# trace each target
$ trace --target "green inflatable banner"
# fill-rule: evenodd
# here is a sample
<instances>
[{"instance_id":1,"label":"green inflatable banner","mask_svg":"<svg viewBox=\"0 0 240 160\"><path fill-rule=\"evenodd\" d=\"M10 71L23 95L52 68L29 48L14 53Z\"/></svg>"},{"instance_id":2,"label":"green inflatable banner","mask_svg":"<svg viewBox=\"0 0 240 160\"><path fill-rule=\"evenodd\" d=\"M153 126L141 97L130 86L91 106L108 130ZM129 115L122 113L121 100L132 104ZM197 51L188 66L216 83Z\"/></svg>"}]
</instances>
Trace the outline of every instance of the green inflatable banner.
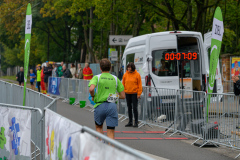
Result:
<instances>
[{"instance_id":1,"label":"green inflatable banner","mask_svg":"<svg viewBox=\"0 0 240 160\"><path fill-rule=\"evenodd\" d=\"M219 58L219 56L221 49L222 39L224 31L223 19L222 14L220 7L217 7L215 12L214 15L212 30L211 47L210 59L209 70L209 80L208 93L212 93L213 91L214 84L215 80L216 71ZM208 123L208 115L209 107L210 103L211 95L208 95L207 111L207 115L206 117Z\"/></svg>"},{"instance_id":2,"label":"green inflatable banner","mask_svg":"<svg viewBox=\"0 0 240 160\"><path fill-rule=\"evenodd\" d=\"M29 62L30 50L31 33L32 21L31 5L32 4L28 3L26 14L26 18L25 31L25 48L24 65L24 91L23 102L23 106L25 106L26 89L26 87L28 71Z\"/></svg>"}]
</instances>

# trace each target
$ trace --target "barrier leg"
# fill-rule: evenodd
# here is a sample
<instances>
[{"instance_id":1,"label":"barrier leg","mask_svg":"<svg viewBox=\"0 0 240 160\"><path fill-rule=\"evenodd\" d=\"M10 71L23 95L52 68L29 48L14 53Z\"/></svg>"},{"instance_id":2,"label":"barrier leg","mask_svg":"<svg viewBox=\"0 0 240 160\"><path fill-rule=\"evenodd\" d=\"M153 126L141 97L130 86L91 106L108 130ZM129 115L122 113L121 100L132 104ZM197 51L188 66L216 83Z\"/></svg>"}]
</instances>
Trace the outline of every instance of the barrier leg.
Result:
<instances>
[{"instance_id":1,"label":"barrier leg","mask_svg":"<svg viewBox=\"0 0 240 160\"><path fill-rule=\"evenodd\" d=\"M117 120L123 119L121 118L124 117L124 115L120 115L122 116Z\"/></svg>"},{"instance_id":2,"label":"barrier leg","mask_svg":"<svg viewBox=\"0 0 240 160\"><path fill-rule=\"evenodd\" d=\"M140 123L141 125L140 124L138 128L140 128L146 125L150 127L151 128L153 128L151 125L146 122L142 122Z\"/></svg>"},{"instance_id":3,"label":"barrier leg","mask_svg":"<svg viewBox=\"0 0 240 160\"><path fill-rule=\"evenodd\" d=\"M194 144L202 138L199 138L190 145L193 145Z\"/></svg>"},{"instance_id":4,"label":"barrier leg","mask_svg":"<svg viewBox=\"0 0 240 160\"><path fill-rule=\"evenodd\" d=\"M237 159L240 155L240 154L239 154L234 158Z\"/></svg>"},{"instance_id":5,"label":"barrier leg","mask_svg":"<svg viewBox=\"0 0 240 160\"><path fill-rule=\"evenodd\" d=\"M121 122L125 121L125 120L129 118L127 117L125 117Z\"/></svg>"}]
</instances>

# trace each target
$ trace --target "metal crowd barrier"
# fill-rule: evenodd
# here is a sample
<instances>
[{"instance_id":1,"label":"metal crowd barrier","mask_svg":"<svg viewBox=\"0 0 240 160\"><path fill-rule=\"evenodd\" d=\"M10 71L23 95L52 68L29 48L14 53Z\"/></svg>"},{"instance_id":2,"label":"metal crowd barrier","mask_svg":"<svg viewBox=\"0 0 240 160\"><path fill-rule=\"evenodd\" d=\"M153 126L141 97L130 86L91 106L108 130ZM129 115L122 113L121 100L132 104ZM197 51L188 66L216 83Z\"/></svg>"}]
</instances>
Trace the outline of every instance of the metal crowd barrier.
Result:
<instances>
[{"instance_id":1,"label":"metal crowd barrier","mask_svg":"<svg viewBox=\"0 0 240 160\"><path fill-rule=\"evenodd\" d=\"M59 139L60 144L63 146L68 146L65 144L71 145L72 151L71 149L72 158L77 159L111 159L114 155L115 159L131 159L136 160L140 159L147 160L153 160L153 159L117 141L113 140L102 134L101 134L90 128L85 126L82 126L54 112L49 111L47 106L44 111L45 118L53 118L49 120L45 119L45 131L50 133L41 141L44 141L46 146L50 144L48 139L52 134L54 130L54 136ZM49 147L50 153L49 153L44 149L43 157L46 157L43 159L54 159L54 154L50 154L55 152L59 146L54 143L54 147ZM72 142L63 140L71 136ZM68 131L64 130L65 126L60 124L63 123L67 125ZM65 138L62 138L64 134ZM78 154L73 155L77 152Z\"/></svg>"},{"instance_id":2,"label":"metal crowd barrier","mask_svg":"<svg viewBox=\"0 0 240 160\"><path fill-rule=\"evenodd\" d=\"M21 104L23 96L23 87L13 84L8 83L0 80L0 92L2 96L0 96L0 106L3 107L20 108L26 110L31 110L31 137L31 141L34 146L34 151L31 153L32 159L40 157L41 160L46 158L45 152L49 149L49 145L54 145L54 143L48 139L50 135L46 135L47 132L46 127L47 122L55 124L59 123L59 125L65 126L56 119L53 118L49 121L49 119L46 119L46 111L52 112L59 117L59 120L67 120L67 123L77 127L81 125L75 123L60 115L56 113L56 106L57 100L50 97L29 89L26 90L26 105L31 107L20 106L15 104ZM106 147L106 150L102 150L96 156L102 156L102 158L111 157L116 154L119 154L118 159L144 159L149 160L153 159L149 157L140 153L135 150L109 138L85 126L81 126L81 130L78 131L80 137L83 136L83 139L87 141L86 145L80 149L78 147L74 147L80 152L87 153L89 157L96 155L96 151L88 148L88 143L92 143L98 148ZM84 97L81 95L86 95L89 93L85 90L88 90L88 81L83 81L78 80L79 84L78 89L79 94L77 98L81 100L89 96ZM67 152L67 156L71 158L72 149L68 148ZM65 136L66 129L63 129L61 134ZM72 89L76 88L75 87L68 89L70 93ZM52 147L50 153L51 157L52 150L56 147ZM74 81L67 80L68 84ZM112 153L107 151L112 150ZM45 142L50 141L48 144ZM51 137L55 134L51 134ZM75 132L72 134L76 134ZM11 104L4 104L9 103ZM69 140L68 143L69 146Z\"/></svg>"},{"instance_id":3,"label":"metal crowd barrier","mask_svg":"<svg viewBox=\"0 0 240 160\"><path fill-rule=\"evenodd\" d=\"M48 90L55 90L47 93L53 96L55 96L61 99L63 99L63 102L69 102L70 97L71 98L75 98L75 103L74 101L73 105L78 105L80 101L86 101L86 106L88 106L92 109L90 110L93 111L93 106L90 102L88 98L89 98L89 88L88 86L89 82L88 80L78 79L67 78L55 77L49 77Z\"/></svg>"},{"instance_id":4,"label":"metal crowd barrier","mask_svg":"<svg viewBox=\"0 0 240 160\"><path fill-rule=\"evenodd\" d=\"M21 86L3 81L0 80L0 103L3 104L11 106L22 106L23 102L23 86ZM56 101L52 98L48 96L32 90L27 88L26 91L26 106L29 106L33 108L40 109L42 112L46 106L49 106L51 110L56 111ZM41 153L41 147L43 147L43 145L40 136L38 136L38 134L43 132L42 128L41 127L41 123L44 123L44 118L42 122L41 120L40 122L42 115L37 112L32 112L31 127L31 135L33 135L31 138L32 142L37 149L37 152L35 149L35 153L38 153L35 157L40 155L39 154L40 151Z\"/></svg>"},{"instance_id":5,"label":"metal crowd barrier","mask_svg":"<svg viewBox=\"0 0 240 160\"><path fill-rule=\"evenodd\" d=\"M10 104L0 103L0 107L10 108L14 108L18 110L18 112L22 110L23 109L24 111L29 110L31 111L31 137L28 137L28 135L21 135L20 139L21 138L24 138L25 140L29 138L29 142L30 140L32 144L28 144L29 145L34 146L34 149L31 150L30 155L29 157L24 157L31 159L31 158L36 160L37 157L40 156L41 151L40 148L42 148L43 144L43 143L41 140L42 137L41 132L43 130L42 125L43 122L39 121L42 116L42 110L38 108L23 106ZM18 132L24 128L26 124L22 124L22 122L21 118L23 117L17 117L18 123L16 122L18 126L18 127L15 126L14 129L16 128L20 128L17 130L16 129L16 133L13 133L14 138L16 136L17 138L17 132ZM26 154L28 149L27 142L21 140L22 146L27 147L22 149L21 151L25 151L25 155ZM15 157L16 159L21 158L16 155L10 157ZM0 154L2 156L7 156L4 154ZM15 148L18 149L18 153L19 151L20 153L19 148ZM13 126L15 122L15 120L13 124L12 124ZM13 145L14 143L12 142L11 144ZM8 114L11 114L11 110L10 113ZM18 142L19 144L21 143L19 142ZM42 157L39 158L42 159ZM5 130L7 129L6 127Z\"/></svg>"}]
</instances>

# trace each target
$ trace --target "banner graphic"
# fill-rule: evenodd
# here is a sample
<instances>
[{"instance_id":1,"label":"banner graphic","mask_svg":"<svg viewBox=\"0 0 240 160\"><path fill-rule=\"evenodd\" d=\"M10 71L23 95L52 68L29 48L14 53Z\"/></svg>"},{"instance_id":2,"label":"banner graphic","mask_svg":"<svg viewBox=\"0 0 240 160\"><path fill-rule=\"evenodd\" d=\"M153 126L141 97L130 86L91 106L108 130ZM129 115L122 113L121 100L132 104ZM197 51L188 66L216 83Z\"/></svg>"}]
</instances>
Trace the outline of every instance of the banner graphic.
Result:
<instances>
[{"instance_id":1,"label":"banner graphic","mask_svg":"<svg viewBox=\"0 0 240 160\"><path fill-rule=\"evenodd\" d=\"M26 87L28 71L29 62L30 50L31 34L32 24L32 20L31 5L32 4L28 3L26 14L25 32L25 48L24 65L24 89L23 102L23 106L25 106Z\"/></svg>"},{"instance_id":2,"label":"banner graphic","mask_svg":"<svg viewBox=\"0 0 240 160\"><path fill-rule=\"evenodd\" d=\"M98 160L96 159L107 160L111 159L118 160L135 160L140 159L133 156L131 155L118 149L100 141L96 138L89 134L84 132L85 133L80 134L81 139L80 137L81 148L78 160Z\"/></svg>"},{"instance_id":3,"label":"banner graphic","mask_svg":"<svg viewBox=\"0 0 240 160\"><path fill-rule=\"evenodd\" d=\"M32 159L31 158L31 111L27 110L18 109L2 107L0 105L0 159L5 157L7 159L28 160Z\"/></svg>"},{"instance_id":4,"label":"banner graphic","mask_svg":"<svg viewBox=\"0 0 240 160\"><path fill-rule=\"evenodd\" d=\"M53 77L49 77L49 84L48 88L49 86L48 91L49 93L55 95L60 95L59 87L61 82L61 78Z\"/></svg>"},{"instance_id":5,"label":"banner graphic","mask_svg":"<svg viewBox=\"0 0 240 160\"><path fill-rule=\"evenodd\" d=\"M212 33L211 46L209 70L210 70L209 75L209 80L208 93L212 93L213 91L214 84L215 80L216 71L219 58L219 56L221 49L222 39L224 31L223 19L222 14L220 7L217 7L214 14L213 24L212 29ZM207 113L207 123L208 121L208 110L210 103L211 95L208 96Z\"/></svg>"},{"instance_id":6,"label":"banner graphic","mask_svg":"<svg viewBox=\"0 0 240 160\"><path fill-rule=\"evenodd\" d=\"M81 132L81 126L76 124L73 122L49 110L46 111L45 126L45 132L46 130L45 137L45 141L46 139L45 146L45 159L63 159L74 160L78 160L79 154L80 143L79 135Z\"/></svg>"}]
</instances>

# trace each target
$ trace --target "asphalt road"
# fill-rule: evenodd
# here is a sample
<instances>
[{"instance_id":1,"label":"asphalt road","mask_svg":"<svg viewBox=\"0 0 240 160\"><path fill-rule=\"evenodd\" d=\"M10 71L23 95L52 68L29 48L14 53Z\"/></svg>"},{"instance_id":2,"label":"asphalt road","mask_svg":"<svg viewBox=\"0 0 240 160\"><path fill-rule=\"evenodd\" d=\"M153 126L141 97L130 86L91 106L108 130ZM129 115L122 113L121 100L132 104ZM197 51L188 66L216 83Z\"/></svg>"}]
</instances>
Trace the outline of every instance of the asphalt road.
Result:
<instances>
[{"instance_id":1,"label":"asphalt road","mask_svg":"<svg viewBox=\"0 0 240 160\"><path fill-rule=\"evenodd\" d=\"M173 160L201 160L205 159L212 160L232 160L234 156L235 156L239 153L224 147L216 148L218 149L204 148L199 148L190 144L194 141L194 139L182 140L164 139L169 137L169 133L168 135L158 134L136 133L120 133L116 133L115 137L118 138L118 141L135 149L149 154L157 156L156 159L161 159L160 157ZM73 106L65 103L62 103L59 99L57 107L57 112L62 115L71 120L79 124L90 127L90 128L95 129L94 114L85 108L81 109L81 108L77 106ZM149 127L144 127L139 129L130 127L125 127L127 120L123 122L119 121L119 125L116 129L116 131L146 131L153 130ZM172 137L185 138L184 136L175 135ZM158 138L156 139L151 139L147 140L146 138ZM104 123L104 129L106 132L106 126ZM124 140L126 137L131 139ZM145 138L144 140L140 138ZM158 129L159 131L162 129Z\"/></svg>"}]
</instances>

